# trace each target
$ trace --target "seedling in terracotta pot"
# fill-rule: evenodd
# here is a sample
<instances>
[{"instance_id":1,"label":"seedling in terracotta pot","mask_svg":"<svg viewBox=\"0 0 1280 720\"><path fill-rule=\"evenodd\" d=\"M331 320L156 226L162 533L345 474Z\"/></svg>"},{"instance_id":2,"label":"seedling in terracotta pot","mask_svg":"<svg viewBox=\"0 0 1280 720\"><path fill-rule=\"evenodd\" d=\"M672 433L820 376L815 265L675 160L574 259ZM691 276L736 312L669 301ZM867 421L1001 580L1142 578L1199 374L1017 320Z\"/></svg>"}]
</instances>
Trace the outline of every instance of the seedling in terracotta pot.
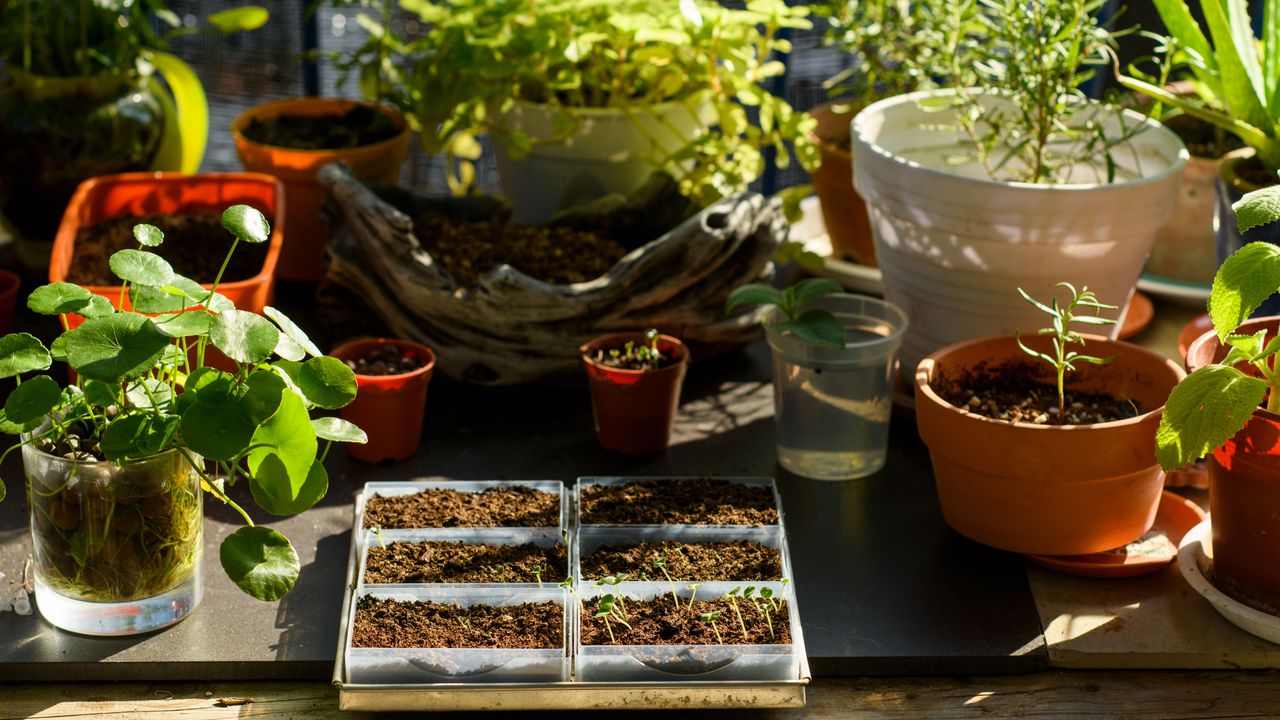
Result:
<instances>
[{"instance_id":1,"label":"seedling in terracotta pot","mask_svg":"<svg viewBox=\"0 0 1280 720\"><path fill-rule=\"evenodd\" d=\"M621 347L602 348L597 351L595 360L607 366L622 369L646 371L659 369L679 360L673 352L665 352L660 349L658 341L660 334L657 329L644 330L642 343L631 340L626 341Z\"/></svg>"},{"instance_id":2,"label":"seedling in terracotta pot","mask_svg":"<svg viewBox=\"0 0 1280 720\"><path fill-rule=\"evenodd\" d=\"M1073 323L1092 325L1114 325L1117 320L1101 317L1097 313L1102 310L1116 310L1116 306L1100 303L1093 292L1084 287L1077 291L1071 283L1061 282L1054 286L1067 289L1071 294L1071 299L1065 307L1060 307L1055 298L1049 307L1031 297L1021 287L1017 290L1024 300L1051 317L1052 327L1040 329L1037 334L1051 336L1054 352L1052 356L1032 349L1023 344L1019 335L1015 333L1015 339L1023 352L1049 363L1055 370L1058 403L1057 424L1066 424L1066 408L1064 384L1066 373L1075 371L1075 362L1082 362L1098 365L1107 365L1115 361L1118 356L1098 358L1067 349L1069 345L1085 345L1084 337L1069 327ZM1076 311L1080 308L1094 309L1095 315L1079 315Z\"/></svg>"},{"instance_id":3,"label":"seedling in terracotta pot","mask_svg":"<svg viewBox=\"0 0 1280 720\"><path fill-rule=\"evenodd\" d=\"M679 339L648 328L644 333L617 333L597 338L579 348L590 385L597 438L602 447L629 455L645 455L663 452L668 446L679 402L680 392L689 359L689 351Z\"/></svg>"},{"instance_id":4,"label":"seedling in terracotta pot","mask_svg":"<svg viewBox=\"0 0 1280 720\"><path fill-rule=\"evenodd\" d=\"M730 313L739 306L775 306L785 319L770 323L770 326L783 330L806 342L836 348L843 348L845 344L844 326L834 314L826 310L816 308L800 311L806 303L823 296L842 292L842 287L832 280L820 278L808 278L782 291L765 284L755 283L739 287L730 294L726 302L726 313Z\"/></svg>"}]
</instances>

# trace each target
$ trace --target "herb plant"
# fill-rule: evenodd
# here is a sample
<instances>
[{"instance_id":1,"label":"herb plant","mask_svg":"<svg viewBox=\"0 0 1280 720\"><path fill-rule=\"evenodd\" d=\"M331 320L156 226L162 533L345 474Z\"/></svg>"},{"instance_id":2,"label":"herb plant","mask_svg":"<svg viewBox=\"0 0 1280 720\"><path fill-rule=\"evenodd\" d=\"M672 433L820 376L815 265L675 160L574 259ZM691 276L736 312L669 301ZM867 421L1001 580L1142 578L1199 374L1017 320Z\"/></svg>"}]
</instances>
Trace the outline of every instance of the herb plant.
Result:
<instances>
[{"instance_id":1,"label":"herb plant","mask_svg":"<svg viewBox=\"0 0 1280 720\"><path fill-rule=\"evenodd\" d=\"M1264 300L1280 289L1280 248L1263 241L1245 244L1221 265L1214 280L1207 308L1219 341L1230 348L1223 360L1200 367L1176 386L1168 398L1157 433L1156 456L1165 470L1173 470L1203 457L1235 436L1265 399L1267 411L1280 412L1280 335L1267 340L1265 329L1254 334L1235 333ZM1273 186L1247 194L1233 206L1241 232L1280 220L1280 187Z\"/></svg>"},{"instance_id":2,"label":"herb plant","mask_svg":"<svg viewBox=\"0 0 1280 720\"><path fill-rule=\"evenodd\" d=\"M785 319L769 325L785 331L805 342L839 349L845 347L844 327L834 314L826 310L814 308L800 311L805 304L822 296L842 292L842 286L829 279L811 278L803 280L782 291L765 284L755 283L736 288L727 298L726 313L730 313L736 308L743 305L758 305L775 306Z\"/></svg>"},{"instance_id":3,"label":"herb plant","mask_svg":"<svg viewBox=\"0 0 1280 720\"><path fill-rule=\"evenodd\" d=\"M1098 313L1103 310L1116 310L1116 306L1100 303L1093 292L1084 287L1077 291L1071 283L1061 282L1054 286L1066 289L1070 294L1070 299L1065 307L1060 306L1055 298L1048 306L1033 298L1019 287L1018 291L1023 299L1051 317L1051 327L1040 329L1037 334L1051 336L1053 345L1053 356L1028 348L1015 333L1015 338L1022 352L1051 364L1055 371L1058 403L1057 423L1064 423L1066 406L1064 385L1066 373L1075 371L1075 362L1083 362L1095 365L1108 365L1119 357L1099 358L1068 349L1070 345L1085 345L1084 337L1069 327L1073 323L1092 325L1114 325L1117 320L1101 317ZM1093 309L1094 315L1077 314L1079 309Z\"/></svg>"},{"instance_id":4,"label":"herb plant","mask_svg":"<svg viewBox=\"0 0 1280 720\"><path fill-rule=\"evenodd\" d=\"M326 494L329 479L322 463L333 442L366 442L365 434L358 427L335 417L310 418L311 408L338 409L356 397L355 375L342 361L324 356L297 325L277 309L266 307L267 318L239 309L216 289L238 244L266 242L271 232L264 216L242 204L225 210L221 221L235 239L210 289L176 273L163 258L145 249L163 243L163 231L147 224L133 228L140 248L119 250L110 257L110 268L122 280L121 300L127 292L133 310L118 310L107 300L71 283L49 283L31 293L27 306L37 313L62 316L64 331L48 348L30 333L13 333L0 338L0 377L18 382L0 414L0 431L21 435L19 446L33 444L83 462L108 461L124 467L172 449L199 475L204 490L236 511L247 524L222 541L220 560L229 577L245 592L261 600L277 600L291 589L299 573L299 558L288 540L274 529L256 525L247 511L229 497L225 487L245 478L257 505L272 516L293 515L311 507ZM75 383L62 388L48 373L54 360L65 361L75 373ZM211 347L228 357L233 370L215 369L204 362ZM69 330L68 313L84 317L80 326Z\"/></svg>"}]
</instances>

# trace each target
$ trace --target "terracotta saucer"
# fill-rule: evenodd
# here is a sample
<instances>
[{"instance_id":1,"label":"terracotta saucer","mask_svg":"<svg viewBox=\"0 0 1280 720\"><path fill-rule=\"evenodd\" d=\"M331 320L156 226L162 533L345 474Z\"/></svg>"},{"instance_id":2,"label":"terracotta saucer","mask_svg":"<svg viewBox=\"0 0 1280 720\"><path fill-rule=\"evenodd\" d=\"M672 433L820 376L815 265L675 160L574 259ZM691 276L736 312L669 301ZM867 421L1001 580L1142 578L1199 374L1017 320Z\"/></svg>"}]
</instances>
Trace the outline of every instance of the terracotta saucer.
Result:
<instances>
[{"instance_id":1,"label":"terracotta saucer","mask_svg":"<svg viewBox=\"0 0 1280 720\"><path fill-rule=\"evenodd\" d=\"M1205 333L1214 330L1210 316L1206 313L1196 317L1185 325L1179 333L1177 341L1179 356L1185 359L1188 348L1193 341Z\"/></svg>"},{"instance_id":2,"label":"terracotta saucer","mask_svg":"<svg viewBox=\"0 0 1280 720\"><path fill-rule=\"evenodd\" d=\"M1116 578L1131 577L1155 572L1177 559L1179 543L1187 533L1207 517L1197 504L1171 492L1163 491L1152 529L1135 541L1115 550L1087 555L1061 556L1027 555L1030 561L1045 568L1066 574L1102 578Z\"/></svg>"},{"instance_id":3,"label":"terracotta saucer","mask_svg":"<svg viewBox=\"0 0 1280 720\"><path fill-rule=\"evenodd\" d=\"M1117 339L1125 340L1132 337L1140 332L1148 326L1154 317L1154 307L1151 299L1143 293L1135 291L1130 299L1124 321L1118 332Z\"/></svg>"}]
</instances>

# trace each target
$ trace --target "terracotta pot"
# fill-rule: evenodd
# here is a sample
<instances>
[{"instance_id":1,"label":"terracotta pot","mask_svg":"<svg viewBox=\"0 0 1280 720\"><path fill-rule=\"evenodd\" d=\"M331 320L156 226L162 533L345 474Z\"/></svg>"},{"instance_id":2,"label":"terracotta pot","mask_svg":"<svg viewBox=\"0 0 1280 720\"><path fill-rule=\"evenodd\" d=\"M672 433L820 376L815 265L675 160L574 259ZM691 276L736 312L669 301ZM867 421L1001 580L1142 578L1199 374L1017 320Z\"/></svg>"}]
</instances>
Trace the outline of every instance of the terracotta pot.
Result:
<instances>
[{"instance_id":1,"label":"terracotta pot","mask_svg":"<svg viewBox=\"0 0 1280 720\"><path fill-rule=\"evenodd\" d=\"M948 346L923 359L916 370L916 410L920 435L929 448L943 513L950 526L967 537L990 546L1027 554L1056 555L1088 554L1120 547L1144 534L1153 523L1164 481L1154 454L1156 431L1165 400L1184 373L1175 363L1136 345L1090 337L1087 348L1090 355L1120 357L1108 367L1084 365L1068 379L1068 391L1104 392L1136 401L1147 412L1137 417L1115 422L1072 426L1038 425L994 420L960 410L942 399L932 386L940 377L954 377L984 362L996 367L1006 361L1031 361L1008 336L967 341ZM1024 342L1036 350L1049 351L1047 337L1024 337Z\"/></svg>"},{"instance_id":2,"label":"terracotta pot","mask_svg":"<svg viewBox=\"0 0 1280 720\"><path fill-rule=\"evenodd\" d=\"M18 293L21 283L20 278L17 274L5 269L0 269L0 336L10 333L13 328L13 322Z\"/></svg>"},{"instance_id":3,"label":"terracotta pot","mask_svg":"<svg viewBox=\"0 0 1280 720\"><path fill-rule=\"evenodd\" d=\"M195 175L172 173L129 173L92 178L80 184L65 212L55 240L49 270L49 282L65 282L74 256L76 237L80 229L114 218L148 214L196 211L221 212L232 204L246 204L264 213L273 223L265 262L254 278L219 284L218 291L234 302L239 309L260 312L273 298L276 266L285 233L283 185L273 177L251 173L207 173ZM119 306L120 285L85 287ZM72 327L78 326L82 318L71 314L68 319ZM123 309L130 309L131 305L126 294Z\"/></svg>"},{"instance_id":4,"label":"terracotta pot","mask_svg":"<svg viewBox=\"0 0 1280 720\"><path fill-rule=\"evenodd\" d=\"M386 344L396 345L404 353L416 353L426 358L426 365L407 373L392 375L356 375L358 387L356 399L341 410L342 418L359 426L368 434L368 444L347 444L348 452L357 459L372 463L388 460L401 461L413 456L420 446L428 387L436 359L433 351L425 346L405 340L379 338L351 341L333 350L329 355L342 360L355 360Z\"/></svg>"},{"instance_id":5,"label":"terracotta pot","mask_svg":"<svg viewBox=\"0 0 1280 720\"><path fill-rule=\"evenodd\" d=\"M857 111L836 112L833 104L827 104L809 111L818 122L812 138L821 153L822 163L812 175L813 188L819 199L823 218L832 247L832 256L838 259L849 259L864 265L876 266L875 248L865 202L853 186L853 162L850 147L850 123Z\"/></svg>"},{"instance_id":6,"label":"terracotta pot","mask_svg":"<svg viewBox=\"0 0 1280 720\"><path fill-rule=\"evenodd\" d=\"M361 103L351 100L308 97L271 102L246 110L235 119L231 129L242 164L247 170L271 174L281 179L286 187L289 201L287 217L293 231L281 254L279 277L292 280L319 281L325 274L325 249L329 240L329 228L319 215L326 194L315 178L322 167L335 162L346 162L358 179L393 184L397 182L410 140L410 130L403 115L390 107L380 105L375 108L392 120L399 133L391 139L360 147L336 150L308 150L284 148L257 143L246 138L242 131L253 121L288 115L326 116L343 114Z\"/></svg>"},{"instance_id":7,"label":"terracotta pot","mask_svg":"<svg viewBox=\"0 0 1280 720\"><path fill-rule=\"evenodd\" d=\"M1280 415L1259 407L1237 435L1212 453L1208 461L1210 480L1210 503L1215 578L1221 589L1248 603L1273 614L1280 614ZM1222 358L1226 351L1211 330L1193 342L1188 351L1187 364L1191 371ZM1268 339L1275 336L1280 317L1269 317L1246 322L1235 332L1248 335L1266 328Z\"/></svg>"},{"instance_id":8,"label":"terracotta pot","mask_svg":"<svg viewBox=\"0 0 1280 720\"><path fill-rule=\"evenodd\" d=\"M608 334L583 345L580 349L590 384L597 437L601 446L628 455L648 455L662 452L668 447L689 358L689 351L681 341L667 334L658 337L659 350L679 354L679 361L655 371L644 371L610 368L593 359L597 351L621 347L628 341L644 343L643 332Z\"/></svg>"}]
</instances>

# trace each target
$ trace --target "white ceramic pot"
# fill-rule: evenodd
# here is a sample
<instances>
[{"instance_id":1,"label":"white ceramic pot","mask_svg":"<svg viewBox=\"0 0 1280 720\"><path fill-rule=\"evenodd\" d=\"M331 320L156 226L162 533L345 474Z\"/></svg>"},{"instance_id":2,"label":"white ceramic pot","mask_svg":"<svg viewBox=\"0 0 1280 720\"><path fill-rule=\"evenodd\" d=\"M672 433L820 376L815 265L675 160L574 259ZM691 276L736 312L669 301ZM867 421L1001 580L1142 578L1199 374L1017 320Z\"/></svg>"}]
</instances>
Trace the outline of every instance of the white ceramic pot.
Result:
<instances>
[{"instance_id":1,"label":"white ceramic pot","mask_svg":"<svg viewBox=\"0 0 1280 720\"><path fill-rule=\"evenodd\" d=\"M887 299L906 311L909 321L899 366L910 371L929 353L951 343L982 336L1032 332L1045 325L1047 318L1017 296L1018 287L1042 299L1054 294L1053 284L1063 281L1091 288L1102 302L1124 307L1141 272L1156 233L1173 212L1178 196L1178 186L1188 155L1178 136L1141 114L1125 111L1122 122L1147 126L1128 141L1112 149L1119 181L1106 184L1104 164L1076 166L1065 184L1045 185L992 181L972 153L951 109L923 108L918 102L955 91L935 91L904 95L877 102L860 112L852 122L855 187L866 200ZM1113 132L1117 130L1120 116L1099 118ZM1003 101L989 96L980 100L989 106Z\"/></svg>"},{"instance_id":2,"label":"white ceramic pot","mask_svg":"<svg viewBox=\"0 0 1280 720\"><path fill-rule=\"evenodd\" d=\"M529 155L516 161L508 157L502 142L496 159L504 192L512 203L516 223L542 222L558 211L614 193L628 194L640 187L661 162L704 131L706 102L696 100L625 109L566 109L519 102L504 116L503 125L522 130L536 140Z\"/></svg>"}]
</instances>

